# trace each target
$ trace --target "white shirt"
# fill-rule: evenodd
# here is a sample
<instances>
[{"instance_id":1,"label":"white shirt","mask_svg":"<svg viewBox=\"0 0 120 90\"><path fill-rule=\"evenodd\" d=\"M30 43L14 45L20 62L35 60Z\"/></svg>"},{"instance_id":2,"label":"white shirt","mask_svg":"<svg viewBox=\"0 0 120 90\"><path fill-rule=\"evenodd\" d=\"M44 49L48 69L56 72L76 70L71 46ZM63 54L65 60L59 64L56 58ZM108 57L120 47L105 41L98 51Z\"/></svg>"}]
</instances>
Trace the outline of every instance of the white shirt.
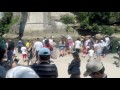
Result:
<instances>
[{"instance_id":1,"label":"white shirt","mask_svg":"<svg viewBox=\"0 0 120 90\"><path fill-rule=\"evenodd\" d=\"M77 40L75 42L75 48L76 48L80 49L81 43L81 41Z\"/></svg>"},{"instance_id":2,"label":"white shirt","mask_svg":"<svg viewBox=\"0 0 120 90\"><path fill-rule=\"evenodd\" d=\"M43 39L43 44L44 44L46 39Z\"/></svg>"},{"instance_id":3,"label":"white shirt","mask_svg":"<svg viewBox=\"0 0 120 90\"><path fill-rule=\"evenodd\" d=\"M100 43L101 48L102 47L103 47L107 46L107 43L103 41Z\"/></svg>"},{"instance_id":4,"label":"white shirt","mask_svg":"<svg viewBox=\"0 0 120 90\"><path fill-rule=\"evenodd\" d=\"M90 49L88 52L88 55L92 57L94 56L94 50Z\"/></svg>"},{"instance_id":5,"label":"white shirt","mask_svg":"<svg viewBox=\"0 0 120 90\"><path fill-rule=\"evenodd\" d=\"M21 47L22 54L27 54L27 48L23 46L24 47Z\"/></svg>"},{"instance_id":6,"label":"white shirt","mask_svg":"<svg viewBox=\"0 0 120 90\"><path fill-rule=\"evenodd\" d=\"M34 44L34 47L36 51L39 51L42 47L43 49L43 45L42 42L38 41L37 40Z\"/></svg>"},{"instance_id":7,"label":"white shirt","mask_svg":"<svg viewBox=\"0 0 120 90\"><path fill-rule=\"evenodd\" d=\"M49 42L51 46L53 43L53 39L49 39Z\"/></svg>"},{"instance_id":8,"label":"white shirt","mask_svg":"<svg viewBox=\"0 0 120 90\"><path fill-rule=\"evenodd\" d=\"M100 43L98 43L97 45L96 43L97 52L101 52L102 50L101 45L100 47Z\"/></svg>"},{"instance_id":9,"label":"white shirt","mask_svg":"<svg viewBox=\"0 0 120 90\"><path fill-rule=\"evenodd\" d=\"M16 54L16 50L14 48L13 54Z\"/></svg>"},{"instance_id":10,"label":"white shirt","mask_svg":"<svg viewBox=\"0 0 120 90\"><path fill-rule=\"evenodd\" d=\"M110 42L110 41L109 37L106 37L105 40L108 45Z\"/></svg>"}]
</instances>

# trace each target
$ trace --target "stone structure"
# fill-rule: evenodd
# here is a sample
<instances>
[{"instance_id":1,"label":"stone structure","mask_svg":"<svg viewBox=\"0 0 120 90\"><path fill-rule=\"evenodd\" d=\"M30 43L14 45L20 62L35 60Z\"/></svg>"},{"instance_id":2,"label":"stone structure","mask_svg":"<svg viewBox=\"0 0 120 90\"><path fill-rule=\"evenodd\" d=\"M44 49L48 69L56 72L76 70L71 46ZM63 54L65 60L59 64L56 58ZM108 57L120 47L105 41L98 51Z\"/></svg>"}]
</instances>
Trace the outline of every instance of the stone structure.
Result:
<instances>
[{"instance_id":1,"label":"stone structure","mask_svg":"<svg viewBox=\"0 0 120 90\"><path fill-rule=\"evenodd\" d=\"M60 14L61 15L68 13L71 14L68 12L13 12L14 16L19 15L22 17L22 21L21 28L24 29L25 32L29 31L27 32L34 31L38 31L39 29L39 31L51 29L64 29L64 24L63 24L57 20L61 19L60 18Z\"/></svg>"},{"instance_id":2,"label":"stone structure","mask_svg":"<svg viewBox=\"0 0 120 90\"><path fill-rule=\"evenodd\" d=\"M28 38L30 39L40 37L38 38L43 38L44 36L49 37L52 35L56 37L61 37L61 35L65 35L69 34L65 31L66 25L60 22L60 16L65 14L69 14L73 15L69 12L13 12L13 16L16 17L16 16L20 17L19 20L20 18L19 22L14 25L13 26L11 30L11 32L13 32L12 36L10 32L10 36L9 34L8 37L15 36L15 38L18 34L19 32L19 38L28 39ZM17 31L17 32L15 35L14 32L15 32ZM72 32L71 35L74 35Z\"/></svg>"}]
</instances>

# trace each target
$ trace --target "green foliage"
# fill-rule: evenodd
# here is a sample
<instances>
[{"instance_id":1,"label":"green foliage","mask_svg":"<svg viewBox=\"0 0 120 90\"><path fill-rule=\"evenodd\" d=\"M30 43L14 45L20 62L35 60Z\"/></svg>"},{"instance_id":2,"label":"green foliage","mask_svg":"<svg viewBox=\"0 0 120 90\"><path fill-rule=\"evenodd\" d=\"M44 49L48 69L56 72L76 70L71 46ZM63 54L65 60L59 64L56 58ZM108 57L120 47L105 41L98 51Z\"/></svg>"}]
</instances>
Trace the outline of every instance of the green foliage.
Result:
<instances>
[{"instance_id":1,"label":"green foliage","mask_svg":"<svg viewBox=\"0 0 120 90\"><path fill-rule=\"evenodd\" d=\"M106 26L102 26L102 30L101 33L104 34L111 35L116 32L115 31L113 28Z\"/></svg>"},{"instance_id":2,"label":"green foliage","mask_svg":"<svg viewBox=\"0 0 120 90\"><path fill-rule=\"evenodd\" d=\"M100 29L98 25L97 24L93 24L92 29L90 29L94 32L96 32L100 31Z\"/></svg>"},{"instance_id":3,"label":"green foliage","mask_svg":"<svg viewBox=\"0 0 120 90\"><path fill-rule=\"evenodd\" d=\"M79 22L84 22L85 19L87 19L85 18L89 16L89 12L72 12L75 16L76 14L76 20Z\"/></svg>"},{"instance_id":4,"label":"green foliage","mask_svg":"<svg viewBox=\"0 0 120 90\"><path fill-rule=\"evenodd\" d=\"M72 27L71 26L67 26L65 30L66 30L67 34L69 32L73 32L74 31Z\"/></svg>"},{"instance_id":5,"label":"green foliage","mask_svg":"<svg viewBox=\"0 0 120 90\"><path fill-rule=\"evenodd\" d=\"M62 14L60 19L62 23L63 22L65 24L74 24L75 22L75 17L71 15L67 14L63 15Z\"/></svg>"},{"instance_id":6,"label":"green foliage","mask_svg":"<svg viewBox=\"0 0 120 90\"><path fill-rule=\"evenodd\" d=\"M89 20L90 24L97 23L99 25L110 23L109 22L110 15L109 12L92 12L90 13L89 14Z\"/></svg>"},{"instance_id":7,"label":"green foliage","mask_svg":"<svg viewBox=\"0 0 120 90\"><path fill-rule=\"evenodd\" d=\"M120 12L72 12L75 16L76 14L76 18L78 22L79 24L80 22L80 27L85 29L89 29L93 31L93 32L105 34L111 35L111 34L115 33L116 30L110 27L111 26L107 24L113 24L117 22L120 22Z\"/></svg>"},{"instance_id":8,"label":"green foliage","mask_svg":"<svg viewBox=\"0 0 120 90\"><path fill-rule=\"evenodd\" d=\"M19 22L20 18L17 16L13 18L12 17L11 23L12 25L18 22Z\"/></svg>"},{"instance_id":9,"label":"green foliage","mask_svg":"<svg viewBox=\"0 0 120 90\"><path fill-rule=\"evenodd\" d=\"M9 31L9 25L11 21L13 13L11 12L4 12L4 16L0 19L0 36L1 36Z\"/></svg>"}]
</instances>

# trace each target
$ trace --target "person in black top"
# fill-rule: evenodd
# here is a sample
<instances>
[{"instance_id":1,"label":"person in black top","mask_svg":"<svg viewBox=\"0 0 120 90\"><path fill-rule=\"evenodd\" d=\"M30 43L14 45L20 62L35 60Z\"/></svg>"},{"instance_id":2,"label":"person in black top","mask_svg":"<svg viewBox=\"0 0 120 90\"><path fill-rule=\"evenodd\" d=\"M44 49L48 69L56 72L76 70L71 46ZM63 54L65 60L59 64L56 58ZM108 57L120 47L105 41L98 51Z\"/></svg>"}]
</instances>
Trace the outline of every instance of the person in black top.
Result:
<instances>
[{"instance_id":1,"label":"person in black top","mask_svg":"<svg viewBox=\"0 0 120 90\"><path fill-rule=\"evenodd\" d=\"M11 48L9 49L13 51L15 47L15 44L9 37L8 42L8 48Z\"/></svg>"},{"instance_id":2,"label":"person in black top","mask_svg":"<svg viewBox=\"0 0 120 90\"><path fill-rule=\"evenodd\" d=\"M4 56L4 55L6 51L2 44L0 42L0 78L5 78L5 77L7 70L11 69L10 68L10 64L6 61L3 60Z\"/></svg>"},{"instance_id":3,"label":"person in black top","mask_svg":"<svg viewBox=\"0 0 120 90\"><path fill-rule=\"evenodd\" d=\"M49 59L50 61L50 50L47 48L41 48L39 51L39 62L37 64L33 64L31 67L39 76L41 78L57 78L58 77L58 73L57 68L55 64L50 64Z\"/></svg>"},{"instance_id":4,"label":"person in black top","mask_svg":"<svg viewBox=\"0 0 120 90\"><path fill-rule=\"evenodd\" d=\"M80 78L80 64L81 60L80 60L78 52L74 52L73 55L74 58L68 68L68 74L72 75L69 77L71 78Z\"/></svg>"}]
</instances>

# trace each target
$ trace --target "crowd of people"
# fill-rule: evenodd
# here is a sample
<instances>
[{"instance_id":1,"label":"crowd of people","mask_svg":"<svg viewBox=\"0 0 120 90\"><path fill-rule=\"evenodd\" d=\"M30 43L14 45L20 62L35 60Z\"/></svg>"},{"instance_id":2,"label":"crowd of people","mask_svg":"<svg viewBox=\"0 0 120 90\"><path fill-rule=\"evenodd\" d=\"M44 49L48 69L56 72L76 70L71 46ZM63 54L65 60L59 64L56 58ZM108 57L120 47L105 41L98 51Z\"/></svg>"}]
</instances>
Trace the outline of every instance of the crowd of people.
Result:
<instances>
[{"instance_id":1,"label":"crowd of people","mask_svg":"<svg viewBox=\"0 0 120 90\"><path fill-rule=\"evenodd\" d=\"M35 41L31 41L27 40L25 43L21 38L17 43L17 47L16 48L16 44L9 38L6 43L4 40L1 41L0 46L0 77L3 78L57 78L59 74L58 75L58 70L56 65L55 64L51 64L51 58L54 59L65 57L67 55L72 55L73 57L73 59L68 67L68 73L70 76L70 78L80 78L81 72L80 73L81 60L80 56L84 58L86 58L86 56L89 56L88 63L87 61L86 68L86 72L84 73L84 77L88 76L88 75L92 77L90 78L107 78L107 75L103 72L105 72L105 68L101 61L101 57L105 58L107 54L112 53L112 50L113 46L111 42L111 40L107 35L105 38L101 39L97 39L93 37L89 36L84 37L80 37L75 40L69 35L67 36L62 36L59 42L60 43L56 43L54 36L52 36L49 38L44 37L41 41L38 37ZM19 62L19 59L17 57L16 52L18 52L21 56L23 60L23 62L27 62L27 66L20 65L18 62ZM57 46L58 46L60 53L59 57L57 57ZM120 55L120 46L119 45L117 50L118 52L119 57ZM118 66L120 65L120 61L118 59ZM4 58L7 58L7 61L4 60ZM35 60L33 59L35 56ZM18 47L18 51L17 49ZM31 65L30 63L31 61Z\"/></svg>"}]
</instances>

